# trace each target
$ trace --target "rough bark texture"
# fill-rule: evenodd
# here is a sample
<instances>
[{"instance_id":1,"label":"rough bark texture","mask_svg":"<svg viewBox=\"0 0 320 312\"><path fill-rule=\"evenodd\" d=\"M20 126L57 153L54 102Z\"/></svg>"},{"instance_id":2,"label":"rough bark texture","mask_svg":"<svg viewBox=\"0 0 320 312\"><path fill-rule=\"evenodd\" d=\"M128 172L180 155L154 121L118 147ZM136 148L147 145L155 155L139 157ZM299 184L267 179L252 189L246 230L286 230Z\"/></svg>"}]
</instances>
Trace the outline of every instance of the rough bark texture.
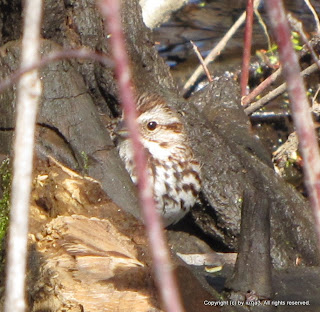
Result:
<instances>
[{"instance_id":1,"label":"rough bark texture","mask_svg":"<svg viewBox=\"0 0 320 312\"><path fill-rule=\"evenodd\" d=\"M242 205L249 205L251 198L247 200L244 196L245 190L261 190L252 193L253 201L259 203L259 199L262 193L266 196L271 210L271 252L274 265L280 267L294 264L297 257L304 255L305 264L318 264L317 244L314 229L312 213L308 202L289 185L276 175L271 167L271 162L258 139L251 134L247 118L238 106L239 100L239 90L233 79L221 77L216 79L211 86L196 98L191 98L190 102L197 107L176 101L176 107L180 108L184 113L194 151L197 157L203 163L202 172L204 185L203 192L209 204L198 207L192 211L193 217L204 232L223 242L232 249L236 247L240 229L241 209Z\"/></svg>"},{"instance_id":2,"label":"rough bark texture","mask_svg":"<svg viewBox=\"0 0 320 312\"><path fill-rule=\"evenodd\" d=\"M272 298L273 294L272 285L272 268L270 252L270 225L269 206L267 197L259 189L254 191L260 194L260 198L254 196L254 194L248 192L243 195L245 199L250 199L249 204L243 206L242 210L241 227L239 245L239 252L233 275L227 282L226 287L230 287L233 292L244 294L251 292L255 294L258 299L266 298L267 299ZM259 311L260 307L254 307L252 311ZM263 311L267 311L267 307L263 307ZM275 307L269 307L270 310Z\"/></svg>"},{"instance_id":3,"label":"rough bark texture","mask_svg":"<svg viewBox=\"0 0 320 312\"><path fill-rule=\"evenodd\" d=\"M43 84L43 94L38 119L37 152L45 157L50 154L62 161L71 168L78 170L99 180L111 198L126 210L137 216L138 212L136 196L131 181L120 160L116 150L105 129L93 100L89 93L82 77L68 61L60 61L51 64L41 71L41 76ZM4 143L2 153L10 153L12 135L14 124L14 115L15 95L9 92L4 93L5 98L1 107L2 113L1 140ZM3 68L9 68L8 72L17 68L19 57L20 41L13 41L1 48L5 51L5 55L0 61ZM42 53L47 54L51 51L60 47L51 41L45 40L42 44ZM2 76L5 74L2 69ZM125 187L126 191L122 191Z\"/></svg>"}]
</instances>

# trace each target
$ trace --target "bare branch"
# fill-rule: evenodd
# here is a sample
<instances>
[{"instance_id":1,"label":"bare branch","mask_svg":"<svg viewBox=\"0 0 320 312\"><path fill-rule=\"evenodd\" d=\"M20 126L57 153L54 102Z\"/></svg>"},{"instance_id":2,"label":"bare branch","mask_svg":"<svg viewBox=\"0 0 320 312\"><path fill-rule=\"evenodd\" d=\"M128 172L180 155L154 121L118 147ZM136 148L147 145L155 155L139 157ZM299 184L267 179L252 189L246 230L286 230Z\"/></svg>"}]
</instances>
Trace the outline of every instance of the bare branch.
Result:
<instances>
[{"instance_id":1,"label":"bare branch","mask_svg":"<svg viewBox=\"0 0 320 312\"><path fill-rule=\"evenodd\" d=\"M160 216L156 211L152 188L147 171L147 167L146 158L143 147L140 141L140 134L138 128L136 117L137 117L130 78L129 62L127 57L121 24L121 20L119 11L120 1L116 0L100 0L100 9L108 24L108 31L111 35L110 39L114 61L116 66L115 70L118 81L120 97L122 104L124 114L126 118L127 127L129 131L134 153L134 157L138 179L138 187L140 200L147 233L149 239L155 274L155 279L166 311L171 312L182 312L183 310L181 301L178 290L176 281L173 274L173 269L170 260L168 248L165 242L164 232Z\"/></svg>"},{"instance_id":2,"label":"bare branch","mask_svg":"<svg viewBox=\"0 0 320 312\"><path fill-rule=\"evenodd\" d=\"M212 50L205 59L204 62L207 65L211 62L215 60L215 59L221 52L228 42L236 32L243 23L244 22L246 17L246 13L245 12L241 14L241 15L231 28L228 31L220 41ZM199 65L195 71L188 80L185 84L183 88L183 93L185 94L187 93L189 88L195 83L198 78L202 73L202 69L203 70L201 65ZM257 8L262 0L256 0L253 7Z\"/></svg>"},{"instance_id":3,"label":"bare branch","mask_svg":"<svg viewBox=\"0 0 320 312\"><path fill-rule=\"evenodd\" d=\"M269 35L268 32L267 26L264 21L259 11L258 12L258 8L255 7L254 10L255 15L258 20L259 24L262 28L267 40L268 44L268 49L271 50L271 40Z\"/></svg>"},{"instance_id":4,"label":"bare branch","mask_svg":"<svg viewBox=\"0 0 320 312\"><path fill-rule=\"evenodd\" d=\"M8 252L7 257L7 274L6 287L5 312L15 311L16 312L24 312L26 307L25 298L25 279L27 252L28 218L29 216L29 202L31 189L34 141L34 133L38 102L41 94L41 85L37 70L33 70L23 75L19 81L18 92L16 130L15 136L11 206ZM25 7L24 32L22 42L21 69L26 68L31 66L39 61L40 31L42 4L42 0L26 0Z\"/></svg>"},{"instance_id":5,"label":"bare branch","mask_svg":"<svg viewBox=\"0 0 320 312\"><path fill-rule=\"evenodd\" d=\"M285 82L270 92L269 93L259 100L253 103L244 110L247 115L251 115L252 113L266 105L272 100L287 90L287 86ZM302 77L305 76L309 75L314 72L315 72L319 69L317 64L314 64L308 67L300 73ZM273 74L275 74L279 75L280 74L278 71ZM250 93L249 96L251 95Z\"/></svg>"},{"instance_id":6,"label":"bare branch","mask_svg":"<svg viewBox=\"0 0 320 312\"><path fill-rule=\"evenodd\" d=\"M317 13L312 5L309 0L304 0L304 1L307 5L312 13L313 14L316 25L316 30L319 37L320 35L320 25L319 18Z\"/></svg>"},{"instance_id":7,"label":"bare branch","mask_svg":"<svg viewBox=\"0 0 320 312\"><path fill-rule=\"evenodd\" d=\"M286 15L290 24L293 29L298 32L304 43L310 52L311 55L314 61L318 66L319 70L320 68L320 61L317 54L316 53L307 37L307 36L304 31L302 23L291 14L290 13Z\"/></svg>"},{"instance_id":8,"label":"bare branch","mask_svg":"<svg viewBox=\"0 0 320 312\"><path fill-rule=\"evenodd\" d=\"M193 49L195 52L203 68L203 69L205 72L209 82L212 82L213 80L208 69L208 68L204 62L204 61L200 52L198 48L192 40L190 40L191 45L192 43Z\"/></svg>"},{"instance_id":9,"label":"bare branch","mask_svg":"<svg viewBox=\"0 0 320 312\"><path fill-rule=\"evenodd\" d=\"M307 100L306 92L301 75L297 56L292 47L290 31L282 1L276 0L270 0L266 2L266 7L279 48L280 61L283 66L283 73L287 83L287 87L290 100L293 118L300 144L300 148L304 164L304 169L305 183L311 203L312 208L314 213L316 229L320 243L320 190L319 186L320 166L320 156L318 147L318 143L308 101Z\"/></svg>"},{"instance_id":10,"label":"bare branch","mask_svg":"<svg viewBox=\"0 0 320 312\"><path fill-rule=\"evenodd\" d=\"M249 106L250 102L266 88L272 84L282 73L282 69L281 67L267 78L248 95L242 99L242 106L246 107L245 112L249 115L255 111L261 108L277 96L285 92L286 88L286 84L283 84L276 88L259 100ZM299 33L310 53L315 63L307 68L301 72L302 77L303 76L309 75L317 70L316 65L320 70L320 61L315 51L307 37L303 29L302 23L295 18L291 14L287 14L288 20L292 28Z\"/></svg>"},{"instance_id":11,"label":"bare branch","mask_svg":"<svg viewBox=\"0 0 320 312\"><path fill-rule=\"evenodd\" d=\"M248 107L251 102L252 101L262 92L269 86L274 82L275 82L282 72L282 68L281 67L278 69L263 81L250 93L246 96L242 98L242 103L243 107Z\"/></svg>"},{"instance_id":12,"label":"bare branch","mask_svg":"<svg viewBox=\"0 0 320 312\"><path fill-rule=\"evenodd\" d=\"M249 74L250 58L251 54L252 38L253 15L253 1L255 0L247 0L246 18L246 22L244 39L244 43L243 58L241 76L241 95L243 96L247 95L247 89L249 78Z\"/></svg>"}]
</instances>

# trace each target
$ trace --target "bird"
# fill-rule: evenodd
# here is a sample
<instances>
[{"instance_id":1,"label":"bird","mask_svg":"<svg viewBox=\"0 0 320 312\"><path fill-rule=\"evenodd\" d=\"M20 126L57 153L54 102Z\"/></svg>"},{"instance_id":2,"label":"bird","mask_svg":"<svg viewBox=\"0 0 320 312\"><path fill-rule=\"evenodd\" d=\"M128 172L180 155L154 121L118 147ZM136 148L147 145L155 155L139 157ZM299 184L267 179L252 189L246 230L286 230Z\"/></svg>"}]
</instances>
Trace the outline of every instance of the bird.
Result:
<instances>
[{"instance_id":1,"label":"bird","mask_svg":"<svg viewBox=\"0 0 320 312\"><path fill-rule=\"evenodd\" d=\"M158 213L162 216L164 226L166 227L176 223L186 215L195 204L201 188L200 164L195 158L188 139L180 114L167 105L167 101L162 96L152 93L144 93L136 99L137 120L142 144L145 150L147 162L147 168L151 183L152 183L153 195ZM125 116L123 115L115 121L114 121L107 127L114 142L117 147L120 157L124 163L133 183L137 184L137 176L134 161L132 145L125 124Z\"/></svg>"}]
</instances>

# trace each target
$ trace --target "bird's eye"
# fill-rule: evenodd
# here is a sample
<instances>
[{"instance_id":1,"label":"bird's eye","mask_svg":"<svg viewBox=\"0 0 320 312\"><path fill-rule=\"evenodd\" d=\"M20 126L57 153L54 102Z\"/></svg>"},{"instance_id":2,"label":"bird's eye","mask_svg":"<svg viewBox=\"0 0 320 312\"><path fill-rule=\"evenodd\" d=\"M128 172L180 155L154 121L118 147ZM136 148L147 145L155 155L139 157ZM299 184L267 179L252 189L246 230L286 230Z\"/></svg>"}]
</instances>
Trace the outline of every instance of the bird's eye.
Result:
<instances>
[{"instance_id":1,"label":"bird's eye","mask_svg":"<svg viewBox=\"0 0 320 312\"><path fill-rule=\"evenodd\" d=\"M158 125L156 121L150 121L149 123L148 121L147 128L148 130L152 131L156 129L157 125Z\"/></svg>"}]
</instances>

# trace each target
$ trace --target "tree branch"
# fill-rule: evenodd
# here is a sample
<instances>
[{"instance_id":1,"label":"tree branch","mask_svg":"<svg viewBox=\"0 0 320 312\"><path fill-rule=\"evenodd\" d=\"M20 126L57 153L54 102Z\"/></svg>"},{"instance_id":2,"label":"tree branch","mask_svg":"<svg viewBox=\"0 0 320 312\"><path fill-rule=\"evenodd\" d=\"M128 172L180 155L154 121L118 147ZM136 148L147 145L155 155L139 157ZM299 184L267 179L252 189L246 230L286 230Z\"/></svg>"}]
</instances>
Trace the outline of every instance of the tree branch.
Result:
<instances>
[{"instance_id":1,"label":"tree branch","mask_svg":"<svg viewBox=\"0 0 320 312\"><path fill-rule=\"evenodd\" d=\"M119 94L126 122L133 148L135 165L138 178L138 184L139 196L153 260L155 275L155 279L166 311L171 312L183 312L182 304L178 290L176 280L173 274L173 269L170 260L168 248L165 242L164 233L160 215L156 211L152 188L147 171L146 157L140 139L139 128L137 124L137 116L131 82L131 75L129 67L129 61L126 52L125 44L121 24L121 20L119 12L120 8L120 1L116 0L102 0L99 2L101 11L107 22L108 31L111 35L110 39L115 66L115 70L118 81L119 89Z\"/></svg>"},{"instance_id":2,"label":"tree branch","mask_svg":"<svg viewBox=\"0 0 320 312\"><path fill-rule=\"evenodd\" d=\"M300 148L304 163L305 183L311 203L314 214L317 234L320 243L320 189L319 185L320 167L320 158L317 139L314 128L315 129L310 111L310 107L307 100L306 92L301 75L297 56L294 51L292 46L289 27L282 1L276 0L270 0L266 2L266 6L269 17L279 48L280 61L283 66L283 73L287 83L287 88L290 100L293 118L300 144Z\"/></svg>"},{"instance_id":3,"label":"tree branch","mask_svg":"<svg viewBox=\"0 0 320 312\"><path fill-rule=\"evenodd\" d=\"M25 279L27 252L27 242L28 228L29 206L32 176L35 124L38 104L41 93L41 85L37 70L33 70L23 75L19 81L18 90L16 132L15 136L11 206L9 237L7 260L7 274L6 285L5 312L15 311L16 312L24 312L26 307L25 298ZM25 7L24 32L22 42L21 68L23 69L31 66L39 62L40 32L42 5L42 0L26 0Z\"/></svg>"}]
</instances>

